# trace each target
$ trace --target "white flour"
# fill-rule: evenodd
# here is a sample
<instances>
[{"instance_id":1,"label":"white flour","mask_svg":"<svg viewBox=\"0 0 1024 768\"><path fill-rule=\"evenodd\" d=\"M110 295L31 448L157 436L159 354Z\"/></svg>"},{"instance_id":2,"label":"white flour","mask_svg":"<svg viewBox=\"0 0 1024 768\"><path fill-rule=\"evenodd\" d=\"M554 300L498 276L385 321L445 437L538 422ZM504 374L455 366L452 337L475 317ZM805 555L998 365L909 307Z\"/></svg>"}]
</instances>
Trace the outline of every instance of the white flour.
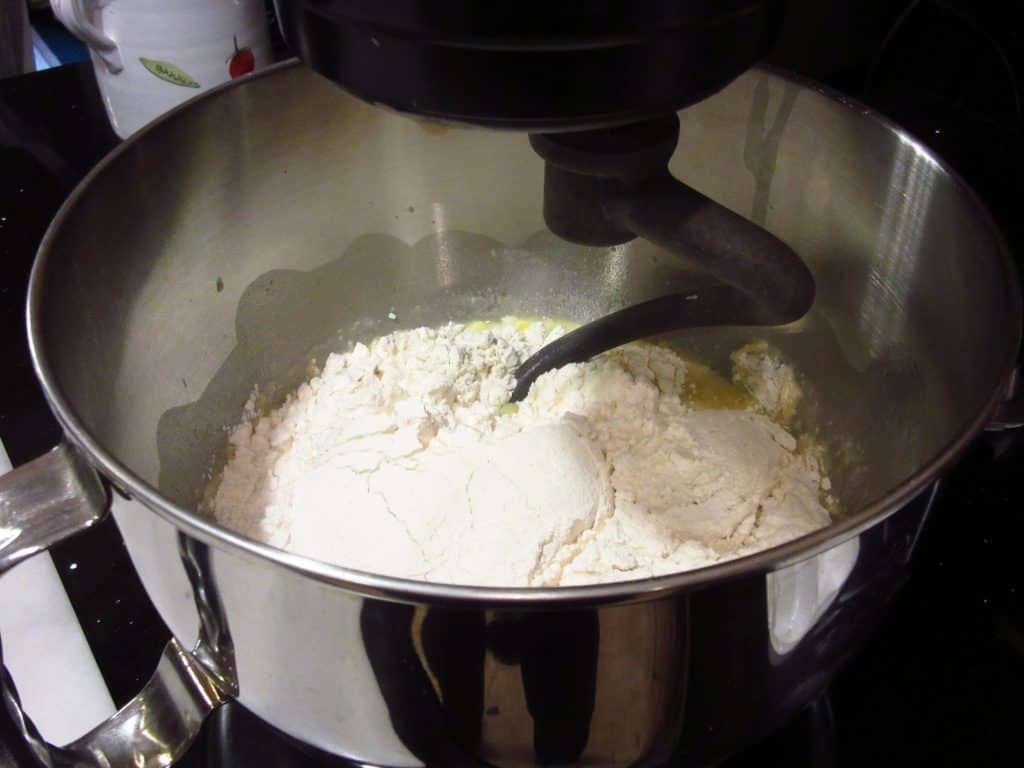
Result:
<instances>
[{"instance_id":1,"label":"white flour","mask_svg":"<svg viewBox=\"0 0 1024 768\"><path fill-rule=\"evenodd\" d=\"M320 375L305 384L278 410L260 418L252 415L230 435L233 449L212 503L218 521L247 535L302 554L362 570L436 582L510 586L576 584L639 578L689 569L773 546L827 524L830 516L818 499L822 480L814 459L797 451L794 437L766 416L752 411L692 409L681 398L688 364L670 350L635 344L584 364L568 366L539 378L518 408L506 405L517 364L549 339L543 325L508 322L487 327L454 325L393 333L349 353L330 355Z\"/></svg>"}]
</instances>

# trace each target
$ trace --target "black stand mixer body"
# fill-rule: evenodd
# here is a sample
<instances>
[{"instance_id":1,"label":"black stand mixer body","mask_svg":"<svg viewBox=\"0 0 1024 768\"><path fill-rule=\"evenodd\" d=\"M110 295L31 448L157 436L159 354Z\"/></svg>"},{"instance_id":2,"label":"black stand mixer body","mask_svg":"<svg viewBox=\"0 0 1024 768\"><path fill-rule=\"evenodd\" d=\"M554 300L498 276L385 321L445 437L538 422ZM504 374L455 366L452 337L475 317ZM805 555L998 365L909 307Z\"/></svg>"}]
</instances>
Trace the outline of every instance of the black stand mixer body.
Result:
<instances>
[{"instance_id":1,"label":"black stand mixer body","mask_svg":"<svg viewBox=\"0 0 1024 768\"><path fill-rule=\"evenodd\" d=\"M678 111L716 92L765 55L776 36L782 14L782 0L529 0L503 3L458 0L274 0L283 33L290 47L306 64L360 98L404 112L461 123L534 132L574 130L637 121Z\"/></svg>"}]
</instances>

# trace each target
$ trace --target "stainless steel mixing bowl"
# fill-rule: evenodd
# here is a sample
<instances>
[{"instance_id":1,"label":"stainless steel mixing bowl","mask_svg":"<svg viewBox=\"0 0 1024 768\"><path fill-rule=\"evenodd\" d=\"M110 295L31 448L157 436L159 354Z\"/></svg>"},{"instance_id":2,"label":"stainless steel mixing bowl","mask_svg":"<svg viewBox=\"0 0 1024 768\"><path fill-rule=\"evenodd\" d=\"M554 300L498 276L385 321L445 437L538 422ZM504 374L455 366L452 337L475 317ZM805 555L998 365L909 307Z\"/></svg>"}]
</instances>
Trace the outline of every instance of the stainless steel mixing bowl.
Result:
<instances>
[{"instance_id":1,"label":"stainless steel mixing bowl","mask_svg":"<svg viewBox=\"0 0 1024 768\"><path fill-rule=\"evenodd\" d=\"M569 246L545 232L541 216L542 163L522 135L428 125L360 103L293 63L219 89L166 116L115 150L73 193L47 232L33 272L28 313L32 351L42 385L67 437L66 445L0 479L1 567L7 567L104 516L109 496L130 555L151 598L175 637L150 685L113 720L61 751L44 744L27 720L24 729L41 758L55 764L162 765L180 754L212 707L232 696L269 723L318 749L377 765L586 763L595 766L713 761L762 735L813 699L869 632L897 588L927 510L929 486L992 416L1004 395L1020 340L1018 281L998 232L971 191L921 144L863 108L777 73L754 70L711 99L683 112L675 174L786 240L811 266L819 289L815 307L803 322L767 332L740 328L684 333L669 341L718 365L742 341L768 336L807 378L803 420L828 446L835 488L847 512L831 527L764 553L696 571L646 581L564 589L493 589L413 583L314 562L240 537L195 513L210 468L254 385L274 400L302 377L312 357L397 327L523 312L583 319L702 280L644 241L604 250Z\"/></svg>"}]
</instances>

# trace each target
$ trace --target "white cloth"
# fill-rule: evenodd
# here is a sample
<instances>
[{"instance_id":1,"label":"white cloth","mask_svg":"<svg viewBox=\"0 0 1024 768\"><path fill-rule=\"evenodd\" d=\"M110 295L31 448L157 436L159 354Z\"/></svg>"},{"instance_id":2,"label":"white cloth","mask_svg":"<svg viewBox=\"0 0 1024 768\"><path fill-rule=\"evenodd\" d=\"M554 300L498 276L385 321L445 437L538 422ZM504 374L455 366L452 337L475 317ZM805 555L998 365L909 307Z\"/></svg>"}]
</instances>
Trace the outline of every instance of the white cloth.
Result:
<instances>
[{"instance_id":1,"label":"white cloth","mask_svg":"<svg viewBox=\"0 0 1024 768\"><path fill-rule=\"evenodd\" d=\"M43 552L21 563L0 579L0 635L3 641L3 660L15 682L24 708L43 736L53 744L63 745L79 737L114 713L115 707L49 553ZM12 469L6 451L0 442L0 476Z\"/></svg>"}]
</instances>

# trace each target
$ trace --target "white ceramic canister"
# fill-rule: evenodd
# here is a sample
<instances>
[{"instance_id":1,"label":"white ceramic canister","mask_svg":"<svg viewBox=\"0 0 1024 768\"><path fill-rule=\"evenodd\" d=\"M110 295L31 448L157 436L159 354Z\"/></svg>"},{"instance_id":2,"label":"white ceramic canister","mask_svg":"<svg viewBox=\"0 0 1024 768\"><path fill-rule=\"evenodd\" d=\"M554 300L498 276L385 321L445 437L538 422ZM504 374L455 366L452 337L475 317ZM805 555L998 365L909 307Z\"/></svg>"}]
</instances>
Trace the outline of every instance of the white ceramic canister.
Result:
<instances>
[{"instance_id":1,"label":"white ceramic canister","mask_svg":"<svg viewBox=\"0 0 1024 768\"><path fill-rule=\"evenodd\" d=\"M265 3L261 0L50 0L54 11L63 24L89 47L99 87L114 132L124 138L165 111L215 85L247 74L272 62Z\"/></svg>"}]
</instances>

